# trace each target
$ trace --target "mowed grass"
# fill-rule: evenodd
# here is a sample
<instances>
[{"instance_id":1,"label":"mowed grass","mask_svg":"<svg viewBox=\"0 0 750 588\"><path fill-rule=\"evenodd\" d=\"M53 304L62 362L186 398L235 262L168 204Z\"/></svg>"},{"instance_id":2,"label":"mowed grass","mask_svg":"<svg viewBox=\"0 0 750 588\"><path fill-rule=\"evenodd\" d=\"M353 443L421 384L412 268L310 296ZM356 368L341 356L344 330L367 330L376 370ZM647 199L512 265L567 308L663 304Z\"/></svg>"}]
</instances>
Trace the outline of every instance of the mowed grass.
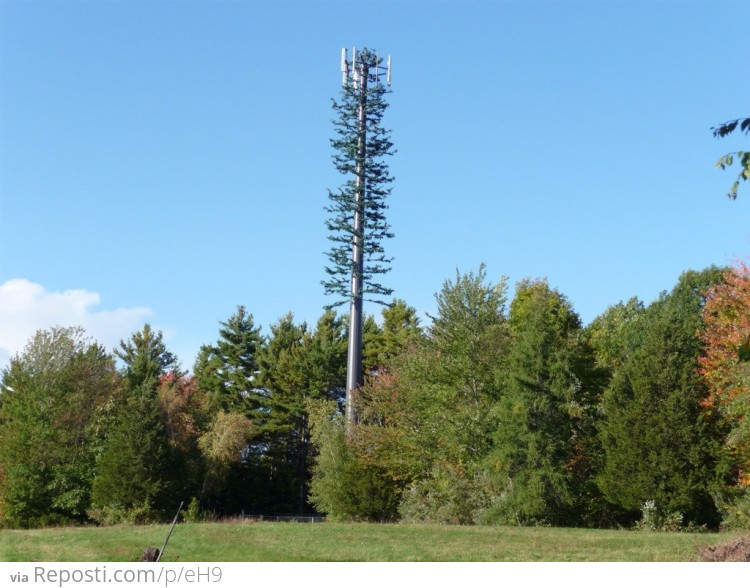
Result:
<instances>
[{"instance_id":1,"label":"mowed grass","mask_svg":"<svg viewBox=\"0 0 750 588\"><path fill-rule=\"evenodd\" d=\"M731 540L737 535L721 534L656 533L615 530L540 528L324 523L320 524L227 522L223 523L180 524L175 528L164 555L165 562L256 561L645 561L695 561L699 547ZM161 547L169 526L85 528L55 528L39 530L0 530L0 561L137 561L146 546Z\"/></svg>"}]
</instances>

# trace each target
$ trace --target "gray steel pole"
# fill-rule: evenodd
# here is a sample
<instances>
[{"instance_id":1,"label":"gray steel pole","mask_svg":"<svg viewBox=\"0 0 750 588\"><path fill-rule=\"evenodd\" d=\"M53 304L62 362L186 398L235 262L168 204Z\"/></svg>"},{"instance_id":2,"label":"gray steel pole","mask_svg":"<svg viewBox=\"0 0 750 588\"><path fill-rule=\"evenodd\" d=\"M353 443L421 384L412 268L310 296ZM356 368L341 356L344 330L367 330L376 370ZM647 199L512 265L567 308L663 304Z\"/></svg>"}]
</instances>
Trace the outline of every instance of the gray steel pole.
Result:
<instances>
[{"instance_id":1,"label":"gray steel pole","mask_svg":"<svg viewBox=\"0 0 750 588\"><path fill-rule=\"evenodd\" d=\"M363 270L364 208L363 204L366 187L365 170L366 146L366 95L369 70L367 63L361 61L359 78L358 144L356 178L356 190L354 220L354 235L352 247L353 270L351 284L349 333L347 368L346 403L346 425L348 434L356 423L356 414L354 408L354 398L362 383L362 335L363 313L362 278Z\"/></svg>"}]
</instances>

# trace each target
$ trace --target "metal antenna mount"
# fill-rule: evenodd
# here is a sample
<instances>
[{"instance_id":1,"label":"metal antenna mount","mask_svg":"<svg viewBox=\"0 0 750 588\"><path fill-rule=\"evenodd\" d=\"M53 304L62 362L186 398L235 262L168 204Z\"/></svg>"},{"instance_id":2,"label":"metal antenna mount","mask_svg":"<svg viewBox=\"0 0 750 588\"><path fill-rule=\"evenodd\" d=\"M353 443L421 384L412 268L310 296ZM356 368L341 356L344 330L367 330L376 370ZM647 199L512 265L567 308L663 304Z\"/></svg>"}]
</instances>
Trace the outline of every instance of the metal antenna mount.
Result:
<instances>
[{"instance_id":1,"label":"metal antenna mount","mask_svg":"<svg viewBox=\"0 0 750 588\"><path fill-rule=\"evenodd\" d=\"M362 81L363 71L367 71L373 78L376 83L380 83L380 75L385 74L387 86L391 86L391 55L387 56L386 61L386 65L381 65L381 58L376 54L374 63L365 64L367 67L363 69L363 64L361 58L361 51L359 61L356 47L352 47L351 62L348 58L348 53L346 48L342 48L341 53L341 63L342 85L346 85L350 80L357 89Z\"/></svg>"}]
</instances>

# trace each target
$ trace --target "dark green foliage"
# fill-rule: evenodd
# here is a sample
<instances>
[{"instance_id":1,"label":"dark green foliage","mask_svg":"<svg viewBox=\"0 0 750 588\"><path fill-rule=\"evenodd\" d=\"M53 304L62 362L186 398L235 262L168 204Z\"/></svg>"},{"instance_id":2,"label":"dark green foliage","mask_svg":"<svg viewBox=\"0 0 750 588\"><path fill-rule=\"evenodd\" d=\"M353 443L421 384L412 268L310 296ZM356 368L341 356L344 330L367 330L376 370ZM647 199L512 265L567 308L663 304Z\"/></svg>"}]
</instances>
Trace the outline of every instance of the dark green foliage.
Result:
<instances>
[{"instance_id":1,"label":"dark green foliage","mask_svg":"<svg viewBox=\"0 0 750 588\"><path fill-rule=\"evenodd\" d=\"M271 328L272 334L260 357L260 382L266 392L268 412L261 427L261 435L264 445L262 460L273 474L268 482L274 484L275 510L302 512L308 510L307 497L313 454L311 443L309 419L306 404L311 398L341 402L344 390L346 341L342 318L327 310L317 323L315 332L309 333L305 324L296 325L289 314Z\"/></svg>"},{"instance_id":2,"label":"dark green foliage","mask_svg":"<svg viewBox=\"0 0 750 588\"><path fill-rule=\"evenodd\" d=\"M378 326L372 317L367 317L364 324L363 333L364 346L363 357L366 372L372 373L389 368L394 359L408 348L415 346L420 343L423 336L416 310L408 305L402 300L397 299L382 309L382 327Z\"/></svg>"},{"instance_id":3,"label":"dark green foliage","mask_svg":"<svg viewBox=\"0 0 750 588\"><path fill-rule=\"evenodd\" d=\"M737 151L739 152L729 153L721 157L715 165L722 170L734 163L735 156L739 160L740 164L740 173L727 194L733 200L737 198L740 181L745 181L750 179L750 151ZM747 134L750 130L750 117L743 119L736 119L722 124L712 129L714 136L722 138L734 132L739 125L741 131Z\"/></svg>"},{"instance_id":4,"label":"dark green foliage","mask_svg":"<svg viewBox=\"0 0 750 588\"><path fill-rule=\"evenodd\" d=\"M567 300L544 281L525 281L519 284L510 312L511 341L502 395L494 408L496 423L493 447L487 459L489 475L493 478L498 496L485 516L487 520L523 524L581 524L577 509L577 493L586 483L589 464L588 446L594 433L591 423L598 393L592 354L583 341L580 320Z\"/></svg>"},{"instance_id":5,"label":"dark green foliage","mask_svg":"<svg viewBox=\"0 0 750 588\"><path fill-rule=\"evenodd\" d=\"M750 362L750 333L745 339L738 347L738 358L740 362Z\"/></svg>"},{"instance_id":6,"label":"dark green foliage","mask_svg":"<svg viewBox=\"0 0 750 588\"><path fill-rule=\"evenodd\" d=\"M170 372L179 373L179 364L175 356L168 351L163 341L163 335L161 331L155 333L149 324L145 324L142 330L133 334L128 341L121 341L119 347L114 353L124 364L123 375L128 389L135 390L148 381L154 386L161 374Z\"/></svg>"},{"instance_id":7,"label":"dark green foliage","mask_svg":"<svg viewBox=\"0 0 750 588\"><path fill-rule=\"evenodd\" d=\"M385 255L383 241L393 237L385 216L392 178L384 158L394 153L389 130L382 126L382 118L388 106L385 98L389 91L375 75L377 67L381 61L373 51L364 48L358 55L358 62L369 64L368 88L362 93L351 79L343 86L340 102L333 100L333 108L337 117L334 122L336 136L331 143L336 152L333 158L337 170L349 178L337 192L329 191L329 205L326 209L330 216L326 223L333 246L328 253L329 264L325 269L329 277L322 282L326 293L339 297L330 307L349 302L352 276L361 272L351 255L354 239L361 243L363 255L362 282L362 297L380 302L379 297L390 295L393 291L377 282L378 276L390 271L391 259ZM358 118L361 103L366 118L364 159L360 158ZM355 210L363 220L361 227L354 227ZM361 169L364 176L364 182L361 186L355 178Z\"/></svg>"},{"instance_id":8,"label":"dark green foliage","mask_svg":"<svg viewBox=\"0 0 750 588\"><path fill-rule=\"evenodd\" d=\"M194 370L199 389L207 394L211 413L215 414L222 410L228 412L240 412L253 419L259 416L263 403L263 399L257 389L256 374L258 367L257 355L261 346L260 328L255 327L252 314L248 314L244 306L238 306L236 311L226 322L222 322L218 340L215 345L202 347L198 356Z\"/></svg>"},{"instance_id":9,"label":"dark green foliage","mask_svg":"<svg viewBox=\"0 0 750 588\"><path fill-rule=\"evenodd\" d=\"M722 432L717 423L700 406L707 395L706 385L698 375L697 359L703 348L698 336L703 295L709 286L721 279L721 271L715 267L701 272L685 272L670 295L664 294L626 327L624 334L626 358L616 370L603 399L604 418L601 439L605 455L604 467L598 482L607 499L631 513L631 520L636 520L647 501L661 514L681 513L684 523L716 525L719 519L711 495L718 482Z\"/></svg>"},{"instance_id":10,"label":"dark green foliage","mask_svg":"<svg viewBox=\"0 0 750 588\"><path fill-rule=\"evenodd\" d=\"M95 453L99 444L98 415L103 406L117 394L119 383L113 360L101 347L85 338L82 329L57 327L47 331L38 331L21 354L12 359L9 367L2 373L3 391L0 412L0 464L5 476L0 475L0 521L12 526L38 526L86 521L91 492Z\"/></svg>"},{"instance_id":11,"label":"dark green foliage","mask_svg":"<svg viewBox=\"0 0 750 588\"><path fill-rule=\"evenodd\" d=\"M125 398L113 408L104 445L96 463L96 475L93 486L91 515L101 522L135 521L140 522L164 518L185 496L180 496L186 485L179 481L186 473L179 470L180 456L175 444L171 443L159 400L159 385L164 376L179 377L179 365L174 355L166 349L161 332L154 332L147 323L141 331L134 333L127 342L122 341L116 353L124 363L123 371L126 388Z\"/></svg>"},{"instance_id":12,"label":"dark green foliage","mask_svg":"<svg viewBox=\"0 0 750 588\"><path fill-rule=\"evenodd\" d=\"M110 433L104 450L97 463L97 474L93 484L92 503L92 514L98 521L111 524L123 522L142 523L164 519L172 506L170 499L177 499L173 494L175 471L174 455L170 452L164 425L160 417L153 387L147 380L135 390L131 390L124 404L119 411L116 427Z\"/></svg>"},{"instance_id":13,"label":"dark green foliage","mask_svg":"<svg viewBox=\"0 0 750 588\"><path fill-rule=\"evenodd\" d=\"M483 265L477 273L458 274L437 293L437 314L423 333L414 309L399 300L384 309L380 327L372 318L365 323L365 384L354 399L359 423L347 432L342 415L345 373L346 330L342 318L328 310L312 330L289 314L273 325L266 340L242 306L222 327L216 345L202 347L193 378L181 375L175 358L148 324L116 350L124 365L118 375L112 358L72 328L40 333L3 373L3 392L0 396L0 520L8 526L35 526L54 523L168 520L181 500L193 503L193 516L322 510L334 519L423 521L448 524L505 523L533 525L608 526L637 523L641 528L670 529L724 524L744 525L750 510L737 468L742 456L726 454L727 428L703 405L708 391L696 367L704 346L699 336L705 288L721 279L720 269L685 273L673 290L646 308L636 299L609 308L584 330L568 299L541 280L522 281L507 312L505 282L488 283Z\"/></svg>"},{"instance_id":14,"label":"dark green foliage","mask_svg":"<svg viewBox=\"0 0 750 588\"><path fill-rule=\"evenodd\" d=\"M243 305L238 305L236 311L225 321L220 322L219 337L215 344L202 346L194 366L194 375L198 389L206 397L208 418L203 439L203 456L206 470L201 493L201 506L217 514L232 514L246 508L250 511L262 511L261 503L269 494L264 484L266 476L257 462L256 456L265 452L265 445L256 439L268 413L267 398L258 379L260 367L259 359L263 346L260 328L255 326L253 318ZM212 439L217 435L224 435L223 440ZM242 449L236 448L236 443L242 444Z\"/></svg>"}]
</instances>

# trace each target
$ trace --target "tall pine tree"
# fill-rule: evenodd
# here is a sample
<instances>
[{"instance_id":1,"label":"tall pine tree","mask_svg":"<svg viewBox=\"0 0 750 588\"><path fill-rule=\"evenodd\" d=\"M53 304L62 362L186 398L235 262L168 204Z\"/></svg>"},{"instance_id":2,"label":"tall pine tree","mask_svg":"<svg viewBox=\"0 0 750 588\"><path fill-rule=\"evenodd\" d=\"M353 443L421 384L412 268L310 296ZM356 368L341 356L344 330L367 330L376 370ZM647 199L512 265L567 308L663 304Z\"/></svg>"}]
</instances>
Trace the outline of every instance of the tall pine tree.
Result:
<instances>
[{"instance_id":1,"label":"tall pine tree","mask_svg":"<svg viewBox=\"0 0 750 588\"><path fill-rule=\"evenodd\" d=\"M318 321L315 331L310 334L305 324L296 325L289 314L272 327L272 334L260 358L262 384L268 396L269 411L263 427L263 436L266 446L265 458L272 461L269 465L273 467L275 495L280 501L276 509L303 511L308 509L307 502L308 488L313 455L311 444L308 404L309 400L329 400L341 402L343 395L345 368L343 352L346 344L343 321L329 309Z\"/></svg>"},{"instance_id":2,"label":"tall pine tree","mask_svg":"<svg viewBox=\"0 0 750 588\"><path fill-rule=\"evenodd\" d=\"M336 152L333 158L337 170L349 178L337 191L329 191L330 204L326 209L330 216L326 223L333 244L328 254L330 264L325 269L329 277L322 282L326 293L338 296L332 307L350 301L352 275L358 275L362 280L362 292L354 294L363 298L389 296L392 290L377 282L378 276L389 272L391 259L385 255L383 240L394 237L385 216L392 178L385 158L395 153L389 130L382 126L383 116L388 106L386 96L389 92L378 72L382 60L375 52L365 48L357 54L358 63L365 66L366 78L347 77L342 89L340 101L333 101L333 108L337 117L334 122L336 136L331 143ZM354 241L361 243L363 262L361 268L351 254ZM354 222L355 214L360 220L359 224Z\"/></svg>"},{"instance_id":3,"label":"tall pine tree","mask_svg":"<svg viewBox=\"0 0 750 588\"><path fill-rule=\"evenodd\" d=\"M126 387L125 399L116 408L113 424L97 462L92 492L92 511L97 519L103 522L135 521L140 522L160 519L174 508L184 496L185 489L177 455L170 444L159 401L159 385L161 377L167 374L179 375L179 364L176 357L166 348L161 331L155 332L147 323L142 330L133 334L129 340L121 342L115 353L124 363L122 370Z\"/></svg>"}]
</instances>

